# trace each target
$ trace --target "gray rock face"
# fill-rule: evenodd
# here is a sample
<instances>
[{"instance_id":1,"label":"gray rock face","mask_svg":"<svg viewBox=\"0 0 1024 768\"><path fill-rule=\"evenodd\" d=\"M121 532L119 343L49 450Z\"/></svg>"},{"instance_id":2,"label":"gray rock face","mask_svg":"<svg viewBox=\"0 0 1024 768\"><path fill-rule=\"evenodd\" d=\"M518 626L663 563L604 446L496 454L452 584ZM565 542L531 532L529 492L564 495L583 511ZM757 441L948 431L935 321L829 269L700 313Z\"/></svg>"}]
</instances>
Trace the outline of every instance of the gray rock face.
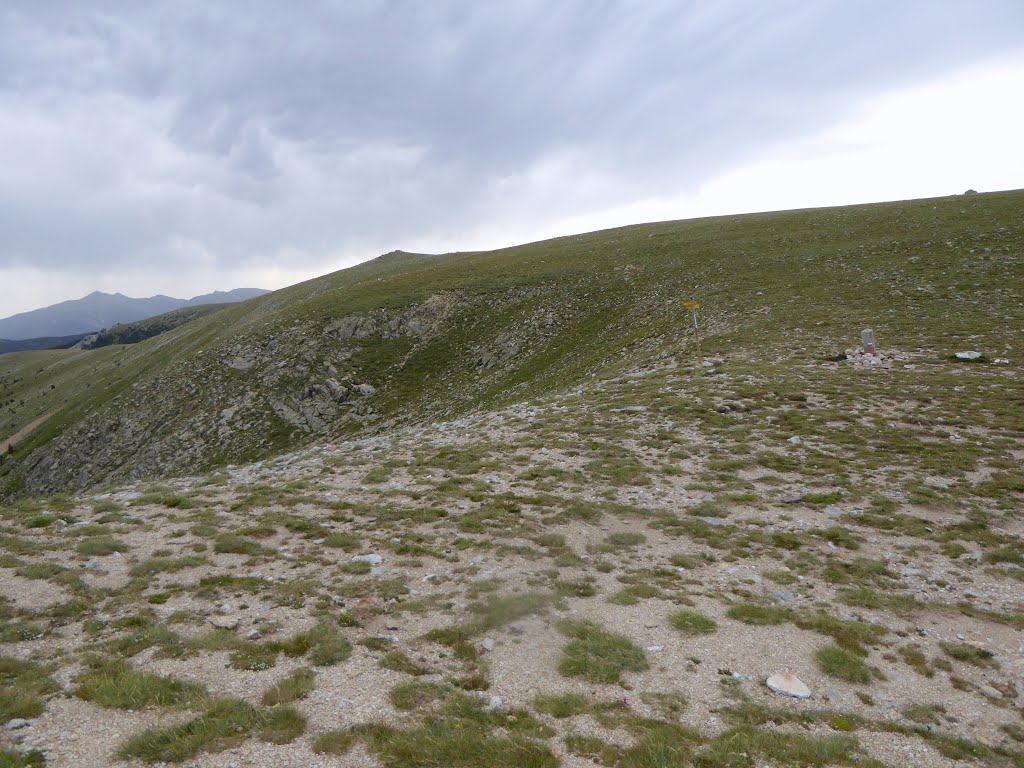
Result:
<instances>
[{"instance_id":1,"label":"gray rock face","mask_svg":"<svg viewBox=\"0 0 1024 768\"><path fill-rule=\"evenodd\" d=\"M422 304L413 307L401 313L394 313L383 309L371 315L353 315L344 317L334 322L329 328L340 340L363 339L375 336L386 338L415 337L427 337L435 333L456 309L461 300L457 293L438 293L430 297Z\"/></svg>"}]
</instances>

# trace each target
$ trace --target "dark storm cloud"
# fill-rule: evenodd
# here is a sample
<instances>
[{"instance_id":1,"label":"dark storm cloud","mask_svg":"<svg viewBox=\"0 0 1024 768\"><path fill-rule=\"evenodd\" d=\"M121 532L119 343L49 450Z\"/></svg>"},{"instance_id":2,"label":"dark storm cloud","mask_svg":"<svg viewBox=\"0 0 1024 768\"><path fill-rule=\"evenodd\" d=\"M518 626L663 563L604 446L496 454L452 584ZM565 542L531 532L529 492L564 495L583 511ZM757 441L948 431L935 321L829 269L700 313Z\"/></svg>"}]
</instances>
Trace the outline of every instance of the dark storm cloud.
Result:
<instances>
[{"instance_id":1,"label":"dark storm cloud","mask_svg":"<svg viewBox=\"0 0 1024 768\"><path fill-rule=\"evenodd\" d=\"M529 225L647 196L690 189L781 138L815 132L873 91L925 80L1021 45L1024 8L1017 0L966 3L910 2L458 2L218 3L177 0L165 3L6 3L0 13L0 266L111 271L127 264L214 264L225 267L278 259L291 266L310 265L372 246L460 233L482 225L508 226L529 239Z\"/></svg>"}]
</instances>

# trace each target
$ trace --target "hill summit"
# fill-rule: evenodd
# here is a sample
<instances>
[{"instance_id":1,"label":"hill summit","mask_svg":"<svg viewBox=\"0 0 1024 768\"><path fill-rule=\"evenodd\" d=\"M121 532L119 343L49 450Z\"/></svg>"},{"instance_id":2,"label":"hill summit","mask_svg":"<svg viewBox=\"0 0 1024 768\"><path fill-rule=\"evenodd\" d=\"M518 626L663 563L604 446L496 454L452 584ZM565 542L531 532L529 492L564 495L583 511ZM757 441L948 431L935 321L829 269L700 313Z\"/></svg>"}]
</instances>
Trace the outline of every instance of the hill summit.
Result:
<instances>
[{"instance_id":1,"label":"hill summit","mask_svg":"<svg viewBox=\"0 0 1024 768\"><path fill-rule=\"evenodd\" d=\"M494 252L381 259L220 310L133 345L11 354L0 358L0 765L24 766L194 765L512 768L1019 767L1024 765L1024 514L1024 349L1024 192L653 224L573 236ZM691 309L697 299L702 356L698 358Z\"/></svg>"}]
</instances>

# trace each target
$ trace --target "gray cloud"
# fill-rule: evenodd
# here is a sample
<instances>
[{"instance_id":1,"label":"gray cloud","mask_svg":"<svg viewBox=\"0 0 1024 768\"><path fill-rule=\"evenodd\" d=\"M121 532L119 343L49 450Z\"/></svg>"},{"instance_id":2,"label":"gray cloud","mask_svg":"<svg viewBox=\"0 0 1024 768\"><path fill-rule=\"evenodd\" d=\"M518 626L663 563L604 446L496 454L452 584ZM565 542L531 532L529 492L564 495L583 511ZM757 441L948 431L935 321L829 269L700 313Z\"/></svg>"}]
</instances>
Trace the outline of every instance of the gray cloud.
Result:
<instances>
[{"instance_id":1,"label":"gray cloud","mask_svg":"<svg viewBox=\"0 0 1024 768\"><path fill-rule=\"evenodd\" d=\"M286 261L288 266L330 265L363 249L437 237L455 237L480 225L508 226L529 240L530 226L647 196L687 190L753 156L769 143L826 127L867 94L939 76L964 65L1023 46L1024 8L1017 0L965 3L905 2L621 2L582 0L553 3L393 2L217 3L177 0L165 3L91 2L6 3L0 18L0 268L30 265L54 271L113 272L129 264L178 269L209 263L225 268Z\"/></svg>"}]
</instances>

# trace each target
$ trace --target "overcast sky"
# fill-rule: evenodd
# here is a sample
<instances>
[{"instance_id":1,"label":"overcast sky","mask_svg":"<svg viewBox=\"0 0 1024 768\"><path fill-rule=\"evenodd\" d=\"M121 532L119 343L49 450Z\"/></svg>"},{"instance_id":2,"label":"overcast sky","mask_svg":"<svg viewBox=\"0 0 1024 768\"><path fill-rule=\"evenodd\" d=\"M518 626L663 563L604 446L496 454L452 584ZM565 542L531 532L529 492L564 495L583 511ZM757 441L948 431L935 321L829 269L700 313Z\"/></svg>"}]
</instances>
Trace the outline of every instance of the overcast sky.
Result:
<instances>
[{"instance_id":1,"label":"overcast sky","mask_svg":"<svg viewBox=\"0 0 1024 768\"><path fill-rule=\"evenodd\" d=\"M0 7L0 317L100 290L137 296L165 293L182 297L235 286L275 288L363 261L392 249L435 252L493 247L627 223L749 211L885 200L1024 187L1024 3L1019 0L602 0L258 2L7 0Z\"/></svg>"}]
</instances>

